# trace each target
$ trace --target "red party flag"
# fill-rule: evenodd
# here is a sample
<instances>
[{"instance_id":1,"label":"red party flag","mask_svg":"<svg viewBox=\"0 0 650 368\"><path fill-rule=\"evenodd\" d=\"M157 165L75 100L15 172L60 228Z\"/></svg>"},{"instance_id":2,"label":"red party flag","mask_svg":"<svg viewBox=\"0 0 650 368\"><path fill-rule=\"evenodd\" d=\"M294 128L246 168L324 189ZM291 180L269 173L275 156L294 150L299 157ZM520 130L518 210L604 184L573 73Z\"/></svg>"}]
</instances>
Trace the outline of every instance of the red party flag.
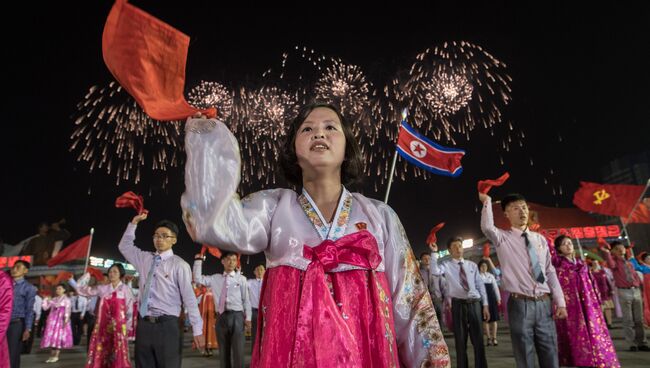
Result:
<instances>
[{"instance_id":1,"label":"red party flag","mask_svg":"<svg viewBox=\"0 0 650 368\"><path fill-rule=\"evenodd\" d=\"M443 221L432 228L425 242L429 245L436 243L437 243L437 238L436 233L446 225Z\"/></svg>"},{"instance_id":2,"label":"red party flag","mask_svg":"<svg viewBox=\"0 0 650 368\"><path fill-rule=\"evenodd\" d=\"M221 251L217 248L203 243L202 248L200 253L202 256L205 255L206 251L210 253L213 257L221 259L222 255Z\"/></svg>"},{"instance_id":3,"label":"red party flag","mask_svg":"<svg viewBox=\"0 0 650 368\"><path fill-rule=\"evenodd\" d=\"M120 84L138 103L151 118L158 120L181 120L200 112L212 117L216 116L215 108L200 110L189 105L184 96L185 74L187 54L190 38L169 25L123 0L117 0L107 18L102 39L103 58L107 67Z\"/></svg>"},{"instance_id":4,"label":"red party flag","mask_svg":"<svg viewBox=\"0 0 650 368\"><path fill-rule=\"evenodd\" d=\"M127 191L116 199L115 204L115 208L134 208L138 214L148 213L148 210L144 209L143 198L142 196L138 195L131 191Z\"/></svg>"},{"instance_id":5,"label":"red party flag","mask_svg":"<svg viewBox=\"0 0 650 368\"><path fill-rule=\"evenodd\" d=\"M69 245L61 251L55 257L50 259L47 263L48 267L52 267L59 264L73 260L86 258L90 244L91 235L87 235Z\"/></svg>"},{"instance_id":6,"label":"red party flag","mask_svg":"<svg viewBox=\"0 0 650 368\"><path fill-rule=\"evenodd\" d=\"M500 186L504 184L507 180L509 177L509 173L507 172L501 176L497 179L493 180L492 179L480 180L478 183L478 190L480 193L487 194L493 186Z\"/></svg>"},{"instance_id":7,"label":"red party flag","mask_svg":"<svg viewBox=\"0 0 650 368\"><path fill-rule=\"evenodd\" d=\"M580 182L580 187L574 195L573 203L579 208L587 212L591 212L613 216L618 216L626 219L631 214L633 209L639 198L644 192L646 187L641 185L609 184L603 184L588 182ZM650 212L645 216L642 214L633 220L636 222L643 223L650 223ZM635 210L634 215L637 215Z\"/></svg>"},{"instance_id":8,"label":"red party flag","mask_svg":"<svg viewBox=\"0 0 650 368\"><path fill-rule=\"evenodd\" d=\"M87 272L99 282L103 281L105 277L104 273L100 270L97 268L92 267L88 267L87 270Z\"/></svg>"}]
</instances>

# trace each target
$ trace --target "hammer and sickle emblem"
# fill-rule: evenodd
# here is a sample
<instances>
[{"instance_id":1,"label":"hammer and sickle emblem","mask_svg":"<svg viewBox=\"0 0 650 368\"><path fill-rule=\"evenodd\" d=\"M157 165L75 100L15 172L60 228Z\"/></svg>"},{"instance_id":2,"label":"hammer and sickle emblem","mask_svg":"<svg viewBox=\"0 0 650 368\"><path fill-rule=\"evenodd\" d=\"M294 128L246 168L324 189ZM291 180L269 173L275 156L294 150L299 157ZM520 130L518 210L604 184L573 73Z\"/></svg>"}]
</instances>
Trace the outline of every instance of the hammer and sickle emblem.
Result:
<instances>
[{"instance_id":1,"label":"hammer and sickle emblem","mask_svg":"<svg viewBox=\"0 0 650 368\"><path fill-rule=\"evenodd\" d=\"M602 204L604 200L608 199L610 196L610 194L608 193L603 189L600 190L593 193L593 194L596 199L593 203L597 205L601 205Z\"/></svg>"}]
</instances>

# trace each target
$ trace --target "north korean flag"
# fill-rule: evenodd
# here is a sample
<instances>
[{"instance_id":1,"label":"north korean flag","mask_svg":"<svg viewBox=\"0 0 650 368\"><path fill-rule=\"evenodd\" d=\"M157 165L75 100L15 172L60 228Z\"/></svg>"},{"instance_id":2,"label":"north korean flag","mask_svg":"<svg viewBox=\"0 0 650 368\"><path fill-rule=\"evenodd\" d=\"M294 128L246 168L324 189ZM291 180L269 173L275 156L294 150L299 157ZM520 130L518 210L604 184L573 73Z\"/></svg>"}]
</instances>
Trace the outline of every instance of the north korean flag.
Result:
<instances>
[{"instance_id":1,"label":"north korean flag","mask_svg":"<svg viewBox=\"0 0 650 368\"><path fill-rule=\"evenodd\" d=\"M462 172L461 160L465 154L465 150L444 147L434 142L419 134L410 126L404 121L402 121L398 141L397 150L402 157L411 163L434 174L455 177L459 176Z\"/></svg>"}]
</instances>

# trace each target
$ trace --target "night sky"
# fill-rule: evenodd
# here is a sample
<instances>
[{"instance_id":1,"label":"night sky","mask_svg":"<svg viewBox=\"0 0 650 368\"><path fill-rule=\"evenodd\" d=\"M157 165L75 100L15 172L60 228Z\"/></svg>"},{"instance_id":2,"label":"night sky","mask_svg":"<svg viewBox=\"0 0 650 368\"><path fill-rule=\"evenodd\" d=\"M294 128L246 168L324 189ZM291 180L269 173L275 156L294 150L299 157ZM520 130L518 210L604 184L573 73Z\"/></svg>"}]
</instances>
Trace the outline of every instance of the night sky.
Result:
<instances>
[{"instance_id":1,"label":"night sky","mask_svg":"<svg viewBox=\"0 0 650 368\"><path fill-rule=\"evenodd\" d=\"M322 3L322 7L260 8L253 5L227 9L213 1L178 1L164 5L159 1L133 1L138 6L190 36L186 89L203 79L228 82L255 81L267 67L278 66L283 52L299 45L362 67L379 87L400 67L409 66L416 53L443 41L464 40L480 45L507 65L513 80L512 101L505 116L526 133L523 149L513 149L501 166L496 149L499 143L484 130L474 131L470 143L460 138L458 145L467 150L463 173L457 180L443 177L394 183L389 202L399 215L417 254L424 250L424 240L430 228L442 220L448 223L439 236L480 237L476 181L510 172L511 178L505 186L491 192L496 197L514 191L522 192L531 201L550 206L569 207L579 180L602 181L601 167L616 158L649 150L648 116L650 75L648 60L650 40L649 12L634 4L599 6L592 2L585 6L541 3L537 7L491 0L483 5L409 5L398 1L389 7L378 3L358 10ZM112 79L101 57L101 33L112 2L105 0L13 3L23 9L6 13L2 25L5 36L5 104L1 146L3 202L0 237L11 245L35 233L37 223L66 217L73 239L83 236L90 227L97 229L92 255L121 258L116 246L133 211L113 208L115 197L129 189L143 194L151 216L138 232L141 247L153 249L150 239L153 223L164 217L181 223L179 202L183 187L182 170L172 170L169 187L163 191L158 183L114 184L114 178L99 172L89 174L87 165L78 163L68 150L76 105L93 84L106 84ZM174 250L188 261L199 249L184 232ZM563 195L553 195L552 188L563 187ZM375 198L384 197L380 194L364 191ZM250 263L262 261L258 255Z\"/></svg>"}]
</instances>

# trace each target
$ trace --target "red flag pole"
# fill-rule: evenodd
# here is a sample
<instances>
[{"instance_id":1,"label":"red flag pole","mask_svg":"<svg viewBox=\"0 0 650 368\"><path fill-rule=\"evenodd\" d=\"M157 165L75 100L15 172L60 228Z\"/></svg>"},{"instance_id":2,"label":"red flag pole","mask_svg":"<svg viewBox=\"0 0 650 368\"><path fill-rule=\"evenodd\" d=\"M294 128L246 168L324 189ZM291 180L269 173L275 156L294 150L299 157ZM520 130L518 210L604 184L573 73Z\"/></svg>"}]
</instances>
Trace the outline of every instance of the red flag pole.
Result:
<instances>
[{"instance_id":1,"label":"red flag pole","mask_svg":"<svg viewBox=\"0 0 650 368\"><path fill-rule=\"evenodd\" d=\"M93 236L94 232L94 228L91 228L90 231L90 235L88 249L86 257L85 265L84 270L84 275L87 271L89 261L89 257L92 244Z\"/></svg>"},{"instance_id":2,"label":"red flag pole","mask_svg":"<svg viewBox=\"0 0 650 368\"><path fill-rule=\"evenodd\" d=\"M384 202L387 203L394 175L395 168L398 154L397 149L396 148L393 158L387 187L384 199ZM407 110L406 108L402 110L402 121L405 121L407 116ZM401 124L400 124L397 135L399 140L399 132L401 128Z\"/></svg>"}]
</instances>

